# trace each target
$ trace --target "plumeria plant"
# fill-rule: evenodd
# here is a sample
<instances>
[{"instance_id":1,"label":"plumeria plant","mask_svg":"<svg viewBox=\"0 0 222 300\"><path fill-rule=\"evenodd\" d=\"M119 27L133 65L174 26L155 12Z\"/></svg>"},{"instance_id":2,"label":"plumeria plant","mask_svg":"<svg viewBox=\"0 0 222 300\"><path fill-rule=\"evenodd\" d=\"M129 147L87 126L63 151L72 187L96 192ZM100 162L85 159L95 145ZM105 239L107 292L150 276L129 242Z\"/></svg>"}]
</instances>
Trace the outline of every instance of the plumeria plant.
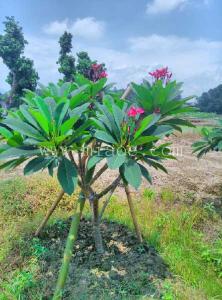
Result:
<instances>
[{"instance_id":1,"label":"plumeria plant","mask_svg":"<svg viewBox=\"0 0 222 300\"><path fill-rule=\"evenodd\" d=\"M92 213L92 228L96 250L100 254L104 254L104 247L100 230L100 224L104 210L117 186L122 182L125 190L133 222L139 242L142 242L142 236L137 221L129 186L139 189L143 178L152 184L152 178L150 172L151 167L167 172L162 163L164 159L174 159L170 152L169 143L161 142L164 137L171 134L176 130L182 131L181 126L194 126L176 115L182 112L188 112L193 109L186 102L191 98L181 99L181 84L171 80L171 75L167 68L157 70L151 73L153 79L152 83L145 81L140 85L132 83L121 99L116 93L105 92L110 89L106 87L107 75L101 66L92 65L94 76L91 81L80 75L75 75L75 82L69 83L51 84L47 87L42 87L41 93L26 92L23 105L15 112L10 112L0 125L0 133L3 140L0 150L1 169L12 169L24 163L24 173L28 175L46 168L51 176L55 173L61 186L61 191L35 234L39 234L43 227L65 193L71 195L79 187L79 198L76 205L71 224L63 260L55 292L54 299L61 299L77 234L80 221L85 202L89 201ZM116 170L116 178L100 191L94 189L94 184L108 169ZM136 95L135 100L126 100L128 94L132 89ZM106 195L108 196L102 207L101 199Z\"/></svg>"},{"instance_id":2,"label":"plumeria plant","mask_svg":"<svg viewBox=\"0 0 222 300\"><path fill-rule=\"evenodd\" d=\"M222 121L219 121L219 122L218 126L212 129L202 128L201 132L202 138L203 139L192 144L193 149L193 153L196 153L198 158L200 158L204 155L211 151L222 151Z\"/></svg>"}]
</instances>

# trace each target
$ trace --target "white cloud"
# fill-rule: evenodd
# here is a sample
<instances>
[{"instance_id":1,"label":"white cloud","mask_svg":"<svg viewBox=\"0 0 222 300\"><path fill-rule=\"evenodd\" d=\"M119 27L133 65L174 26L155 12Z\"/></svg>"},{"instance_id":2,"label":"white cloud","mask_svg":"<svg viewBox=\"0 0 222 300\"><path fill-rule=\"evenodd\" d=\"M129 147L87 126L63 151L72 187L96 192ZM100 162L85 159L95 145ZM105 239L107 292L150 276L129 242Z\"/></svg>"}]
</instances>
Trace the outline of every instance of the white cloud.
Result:
<instances>
[{"instance_id":1,"label":"white cloud","mask_svg":"<svg viewBox=\"0 0 222 300\"><path fill-rule=\"evenodd\" d=\"M203 39L193 40L176 36L171 36L149 35L151 36L133 37L128 42L128 47L124 50L119 50L97 46L96 47L89 43L81 41L75 41L73 52L75 53L81 50L88 51L90 56L100 62L106 62L107 70L110 82L116 82L118 87L125 87L129 82L133 81L140 82L144 77L148 77L148 72L160 66L168 66L173 73L173 78L184 82L184 94L189 95L194 94L199 95L203 92L211 88L215 87L222 82L222 41L210 41ZM55 82L62 76L57 72L58 66L56 63L59 53L59 47L57 37L49 38L40 38L27 36L29 44L26 48L25 55L33 59L35 66L39 73L40 81L44 84L50 82ZM0 61L0 89L6 90L6 85L3 84L8 72L7 68L3 68Z\"/></svg>"},{"instance_id":2,"label":"white cloud","mask_svg":"<svg viewBox=\"0 0 222 300\"><path fill-rule=\"evenodd\" d=\"M62 21L54 21L46 25L43 29L46 34L56 35L60 35L64 33L64 31L67 31L68 29L68 20L66 19Z\"/></svg>"},{"instance_id":3,"label":"white cloud","mask_svg":"<svg viewBox=\"0 0 222 300\"><path fill-rule=\"evenodd\" d=\"M167 13L171 11L176 9L180 9L185 5L187 4L189 0L152 0L152 2L149 2L147 5L147 13L154 14L163 13Z\"/></svg>"},{"instance_id":4,"label":"white cloud","mask_svg":"<svg viewBox=\"0 0 222 300\"><path fill-rule=\"evenodd\" d=\"M70 21L66 19L62 21L54 21L45 26L43 29L46 34L57 35L61 35L64 31L68 31L71 32L76 38L76 36L84 39L93 40L101 38L104 35L105 31L105 23L101 21L99 21L92 17L88 17L80 19L81 18L79 18L74 21Z\"/></svg>"},{"instance_id":5,"label":"white cloud","mask_svg":"<svg viewBox=\"0 0 222 300\"><path fill-rule=\"evenodd\" d=\"M147 14L161 14L168 13L174 10L181 10L189 4L200 6L198 5L209 5L212 0L149 0L149 1L147 4L146 10Z\"/></svg>"},{"instance_id":6,"label":"white cloud","mask_svg":"<svg viewBox=\"0 0 222 300\"><path fill-rule=\"evenodd\" d=\"M95 18L91 17L86 17L88 18L78 19L76 20L71 27L71 31L75 36L79 36L88 39L97 39L101 38L104 34L105 30L105 23L101 21L97 21Z\"/></svg>"}]
</instances>

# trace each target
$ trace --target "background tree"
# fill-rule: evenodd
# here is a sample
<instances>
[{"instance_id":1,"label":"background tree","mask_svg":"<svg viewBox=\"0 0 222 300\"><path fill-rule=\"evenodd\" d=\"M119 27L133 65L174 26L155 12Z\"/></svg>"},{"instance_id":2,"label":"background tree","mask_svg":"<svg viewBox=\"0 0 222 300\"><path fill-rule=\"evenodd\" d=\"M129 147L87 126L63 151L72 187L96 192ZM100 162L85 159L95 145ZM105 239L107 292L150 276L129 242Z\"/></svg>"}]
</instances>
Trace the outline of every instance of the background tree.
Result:
<instances>
[{"instance_id":1,"label":"background tree","mask_svg":"<svg viewBox=\"0 0 222 300\"><path fill-rule=\"evenodd\" d=\"M197 101L197 105L201 111L206 112L212 112L220 114L222 114L222 85L219 85L219 86L213 89L210 89L209 91L202 94L201 97L199 97Z\"/></svg>"},{"instance_id":2,"label":"background tree","mask_svg":"<svg viewBox=\"0 0 222 300\"><path fill-rule=\"evenodd\" d=\"M24 53L25 45L29 43L25 39L22 31L22 27L16 21L14 17L6 17L6 21L4 23L5 27L3 35L0 35L0 56L3 60L3 63L9 68L10 72L8 76L6 81L11 85L11 89L8 101L9 106L16 106L19 104L19 100L23 93L23 89L26 88L33 90L35 90L37 84L37 80L39 79L38 75L33 66L33 61L21 55Z\"/></svg>"},{"instance_id":3,"label":"background tree","mask_svg":"<svg viewBox=\"0 0 222 300\"><path fill-rule=\"evenodd\" d=\"M60 48L60 55L59 59L57 63L58 64L60 65L58 70L59 70L60 73L64 74L64 81L69 82L73 81L73 77L76 72L75 63L75 58L69 53L71 53L72 45L72 34L65 31L63 35L61 36L59 40Z\"/></svg>"},{"instance_id":4,"label":"background tree","mask_svg":"<svg viewBox=\"0 0 222 300\"><path fill-rule=\"evenodd\" d=\"M92 64L94 63L90 58L87 52L82 51L78 53L77 52L78 61L77 59L77 64L76 68L78 72L79 73L83 75L87 78L89 78L89 72Z\"/></svg>"}]
</instances>

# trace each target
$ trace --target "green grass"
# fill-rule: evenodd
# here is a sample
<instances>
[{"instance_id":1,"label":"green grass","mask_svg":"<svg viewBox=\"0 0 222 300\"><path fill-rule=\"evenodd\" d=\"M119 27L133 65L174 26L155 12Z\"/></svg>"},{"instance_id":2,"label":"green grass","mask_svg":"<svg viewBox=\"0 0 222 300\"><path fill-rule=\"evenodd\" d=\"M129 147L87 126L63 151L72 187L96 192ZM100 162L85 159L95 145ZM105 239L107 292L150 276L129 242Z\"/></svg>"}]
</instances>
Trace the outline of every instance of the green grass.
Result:
<instances>
[{"instance_id":1,"label":"green grass","mask_svg":"<svg viewBox=\"0 0 222 300\"><path fill-rule=\"evenodd\" d=\"M206 119L204 120L208 119L210 120L215 119L213 120L217 119L218 120L222 118L222 116L215 113L210 113L197 111L195 112L191 112L183 114L180 114L181 117L185 117L186 119L186 117L194 119Z\"/></svg>"},{"instance_id":2,"label":"green grass","mask_svg":"<svg viewBox=\"0 0 222 300\"><path fill-rule=\"evenodd\" d=\"M153 189L145 189L140 200L135 199L135 205L139 222L145 239L156 248L167 263L173 275L172 279L166 280L162 286L163 292L163 299L168 300L179 299L183 300L192 299L222 299L222 270L221 261L222 231L217 240L206 242L206 238L201 228L207 223L212 227L220 222L217 216L211 217L212 212L197 205L188 206L183 203L174 203L175 196L171 190L164 188L158 196ZM26 290L35 291L29 299L41 299L41 288L38 284L38 274L39 270L38 259L42 255L47 254L47 250L41 245L41 241L37 239L27 239L39 223L46 210L55 198L58 188L55 180L47 178L41 176L27 179L22 178L1 183L0 204L0 265L3 271L0 276L4 276L3 281L0 285L0 292L1 300L16 299L24 299L22 295ZM126 225L133 230L127 200L113 197L105 213L104 218ZM71 212L76 197L66 197L50 221L51 224L59 218L67 218ZM91 212L86 205L85 215L89 217ZM16 249L17 257L12 257L11 250L14 254ZM29 251L29 256L24 254Z\"/></svg>"}]
</instances>

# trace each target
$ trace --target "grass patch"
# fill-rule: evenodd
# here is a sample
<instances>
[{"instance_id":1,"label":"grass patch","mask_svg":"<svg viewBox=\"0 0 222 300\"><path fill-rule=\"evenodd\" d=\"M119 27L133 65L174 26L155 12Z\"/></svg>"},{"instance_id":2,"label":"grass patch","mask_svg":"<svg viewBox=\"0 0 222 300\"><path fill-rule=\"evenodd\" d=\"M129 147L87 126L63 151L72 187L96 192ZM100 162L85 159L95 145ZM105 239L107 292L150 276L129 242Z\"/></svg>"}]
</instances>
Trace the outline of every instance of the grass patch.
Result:
<instances>
[{"instance_id":1,"label":"grass patch","mask_svg":"<svg viewBox=\"0 0 222 300\"><path fill-rule=\"evenodd\" d=\"M207 210L196 205L188 206L181 202L174 203L175 195L167 189L163 189L160 194L161 201L157 199L156 191L149 189L145 189L140 200L135 199L135 205L142 232L146 240L157 249L168 265L175 278L166 280L159 285L163 292L161 297L166 300L181 299L222 299L221 261L222 233L215 242L206 241L201 225L207 223L212 224L220 221L218 217L210 218ZM28 239L32 234L45 213L46 209L50 206L59 190L55 180L41 175L28 178L21 178L2 182L0 189L0 255L1 279L0 288L5 292L0 292L0 299L42 299L42 287L38 284L39 268L39 259L43 256L50 256L54 255L37 239ZM116 221L133 229L128 206L126 200L113 197L103 217L111 221ZM56 223L60 231L67 230L62 219L66 219L71 213L76 198L66 196L48 225ZM29 298L21 298L27 290L36 292ZM129 299L126 293L130 290L127 286L123 291L123 299ZM85 215L90 218L90 209L86 205ZM139 285L135 285L135 289L139 289Z\"/></svg>"}]
</instances>

